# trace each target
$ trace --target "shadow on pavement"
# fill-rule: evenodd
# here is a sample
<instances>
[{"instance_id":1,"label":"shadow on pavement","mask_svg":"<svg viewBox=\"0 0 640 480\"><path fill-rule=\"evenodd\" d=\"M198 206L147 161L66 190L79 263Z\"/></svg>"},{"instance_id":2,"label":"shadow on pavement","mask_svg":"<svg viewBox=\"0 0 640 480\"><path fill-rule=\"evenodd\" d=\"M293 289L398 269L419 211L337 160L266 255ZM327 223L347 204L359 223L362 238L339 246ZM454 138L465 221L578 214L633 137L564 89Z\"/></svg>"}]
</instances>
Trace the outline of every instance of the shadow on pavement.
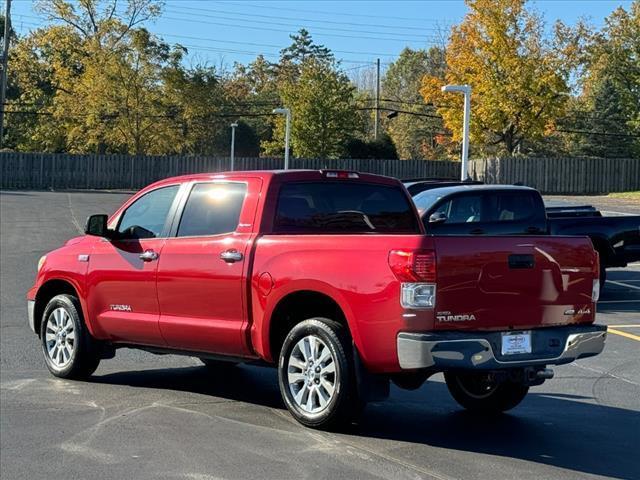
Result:
<instances>
[{"instance_id":1,"label":"shadow on pavement","mask_svg":"<svg viewBox=\"0 0 640 480\"><path fill-rule=\"evenodd\" d=\"M453 401L443 383L431 381L414 393L393 388L391 398L385 402L369 404L359 424L351 426L346 433L352 438L376 439L424 445L444 449L520 459L579 472L623 479L640 479L640 464L635 454L640 433L640 414L636 411L584 401L594 400L581 395L530 393L521 405L508 414L493 416L478 416L461 410ZM241 366L213 372L204 367L194 367L114 373L92 378L95 383L124 385L198 393L280 409L284 408L279 394L275 369ZM416 455L416 450L408 451L404 445L392 444L397 456Z\"/></svg>"}]
</instances>

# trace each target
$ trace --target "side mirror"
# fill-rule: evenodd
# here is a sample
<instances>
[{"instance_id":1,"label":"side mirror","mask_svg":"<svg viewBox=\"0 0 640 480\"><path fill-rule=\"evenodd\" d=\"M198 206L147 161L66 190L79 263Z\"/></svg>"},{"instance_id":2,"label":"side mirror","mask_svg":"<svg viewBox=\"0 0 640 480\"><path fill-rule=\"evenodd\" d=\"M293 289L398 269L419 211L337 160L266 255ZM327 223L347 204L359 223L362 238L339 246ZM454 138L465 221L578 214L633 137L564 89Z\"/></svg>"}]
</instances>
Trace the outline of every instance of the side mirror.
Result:
<instances>
[{"instance_id":1,"label":"side mirror","mask_svg":"<svg viewBox=\"0 0 640 480\"><path fill-rule=\"evenodd\" d=\"M447 215L441 212L436 212L432 214L431 214L429 218L429 223L432 224L438 224L446 222L448 218Z\"/></svg>"},{"instance_id":2,"label":"side mirror","mask_svg":"<svg viewBox=\"0 0 640 480\"><path fill-rule=\"evenodd\" d=\"M108 216L104 214L96 214L88 217L85 226L85 234L88 235L103 237L107 237L108 235L107 224Z\"/></svg>"}]
</instances>

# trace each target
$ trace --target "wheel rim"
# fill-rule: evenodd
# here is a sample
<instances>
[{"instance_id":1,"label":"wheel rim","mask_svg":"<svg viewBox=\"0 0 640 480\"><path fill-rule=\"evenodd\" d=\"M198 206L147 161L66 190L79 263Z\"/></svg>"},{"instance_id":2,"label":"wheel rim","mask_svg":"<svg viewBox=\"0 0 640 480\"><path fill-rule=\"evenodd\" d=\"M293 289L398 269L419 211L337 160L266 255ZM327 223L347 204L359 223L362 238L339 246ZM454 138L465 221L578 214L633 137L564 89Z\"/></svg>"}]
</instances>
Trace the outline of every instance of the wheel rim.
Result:
<instances>
[{"instance_id":1,"label":"wheel rim","mask_svg":"<svg viewBox=\"0 0 640 480\"><path fill-rule=\"evenodd\" d=\"M65 367L70 363L75 351L76 339L73 319L65 308L59 307L52 311L48 317L45 328L44 340L46 351L50 361L54 367L61 369Z\"/></svg>"},{"instance_id":2,"label":"wheel rim","mask_svg":"<svg viewBox=\"0 0 640 480\"><path fill-rule=\"evenodd\" d=\"M463 392L470 397L477 399L484 399L490 397L496 389L498 385L491 374L479 375L478 373L473 375L456 375L456 382Z\"/></svg>"},{"instance_id":3,"label":"wheel rim","mask_svg":"<svg viewBox=\"0 0 640 480\"><path fill-rule=\"evenodd\" d=\"M336 361L329 347L318 337L310 335L301 339L291 350L288 360L287 377L290 393L296 405L307 413L316 414L326 409L334 396L336 388Z\"/></svg>"}]
</instances>

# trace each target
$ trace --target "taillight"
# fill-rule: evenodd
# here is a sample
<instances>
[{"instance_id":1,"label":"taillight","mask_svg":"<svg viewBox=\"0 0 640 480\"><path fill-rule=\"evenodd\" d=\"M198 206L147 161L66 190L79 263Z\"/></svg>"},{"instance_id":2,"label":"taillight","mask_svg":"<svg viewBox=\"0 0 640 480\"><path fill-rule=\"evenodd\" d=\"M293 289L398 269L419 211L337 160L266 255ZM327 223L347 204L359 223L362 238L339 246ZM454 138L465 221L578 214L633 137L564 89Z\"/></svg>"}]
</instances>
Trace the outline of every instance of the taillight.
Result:
<instances>
[{"instance_id":1,"label":"taillight","mask_svg":"<svg viewBox=\"0 0 640 480\"><path fill-rule=\"evenodd\" d=\"M418 250L414 251L398 250L394 250L389 253L389 265L397 279L401 282L400 301L402 308L415 309L433 308L435 305L436 285L433 283L436 279L436 262L435 253L430 250Z\"/></svg>"},{"instance_id":2,"label":"taillight","mask_svg":"<svg viewBox=\"0 0 640 480\"><path fill-rule=\"evenodd\" d=\"M403 250L391 250L388 259L389 265L398 280L402 281L411 282L419 281L426 282L436 282L436 263L435 252L430 250L417 250L413 251Z\"/></svg>"}]
</instances>

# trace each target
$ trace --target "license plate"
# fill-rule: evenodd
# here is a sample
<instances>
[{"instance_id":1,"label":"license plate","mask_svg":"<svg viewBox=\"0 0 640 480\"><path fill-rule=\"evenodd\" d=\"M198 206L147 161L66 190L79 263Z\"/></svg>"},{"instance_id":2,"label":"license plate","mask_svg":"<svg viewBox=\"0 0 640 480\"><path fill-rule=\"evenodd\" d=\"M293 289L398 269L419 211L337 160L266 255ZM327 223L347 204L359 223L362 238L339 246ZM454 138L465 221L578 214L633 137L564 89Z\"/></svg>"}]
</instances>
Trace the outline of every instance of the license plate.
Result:
<instances>
[{"instance_id":1,"label":"license plate","mask_svg":"<svg viewBox=\"0 0 640 480\"><path fill-rule=\"evenodd\" d=\"M501 349L502 355L510 355L531 353L531 332L518 332L514 333L502 333L502 342Z\"/></svg>"}]
</instances>

